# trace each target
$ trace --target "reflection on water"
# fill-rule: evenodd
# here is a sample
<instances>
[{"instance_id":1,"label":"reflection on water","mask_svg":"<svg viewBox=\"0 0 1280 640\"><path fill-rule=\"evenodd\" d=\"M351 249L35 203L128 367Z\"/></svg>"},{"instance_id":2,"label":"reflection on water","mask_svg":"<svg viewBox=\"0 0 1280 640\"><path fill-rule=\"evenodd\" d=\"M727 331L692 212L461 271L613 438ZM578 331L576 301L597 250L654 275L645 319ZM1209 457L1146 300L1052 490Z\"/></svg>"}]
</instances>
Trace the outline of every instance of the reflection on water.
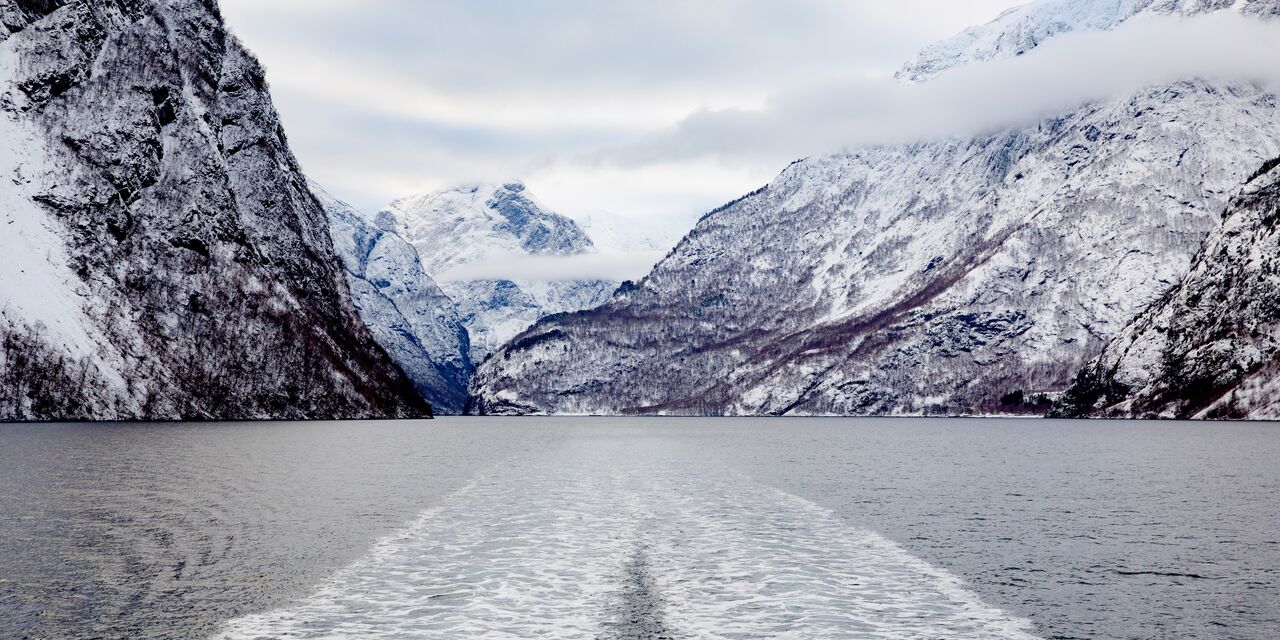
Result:
<instances>
[{"instance_id":1,"label":"reflection on water","mask_svg":"<svg viewBox=\"0 0 1280 640\"><path fill-rule=\"evenodd\" d=\"M515 420L458 419L419 423L78 427L0 426L0 560L0 637L487 637L692 638L699 637L1068 638L1270 638L1280 625L1280 532L1280 430L1268 425L1158 425L1016 421L930 421Z\"/></svg>"}]
</instances>

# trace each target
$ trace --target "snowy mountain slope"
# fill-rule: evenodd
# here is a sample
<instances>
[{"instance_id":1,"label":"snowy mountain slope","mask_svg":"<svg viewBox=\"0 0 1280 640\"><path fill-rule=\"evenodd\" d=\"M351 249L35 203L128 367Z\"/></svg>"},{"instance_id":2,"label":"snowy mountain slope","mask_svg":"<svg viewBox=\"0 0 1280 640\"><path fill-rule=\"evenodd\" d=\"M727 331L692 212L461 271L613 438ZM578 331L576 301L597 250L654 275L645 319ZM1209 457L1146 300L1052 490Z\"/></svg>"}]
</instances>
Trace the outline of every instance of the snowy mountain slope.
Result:
<instances>
[{"instance_id":1,"label":"snowy mountain slope","mask_svg":"<svg viewBox=\"0 0 1280 640\"><path fill-rule=\"evenodd\" d=\"M1227 197L1263 158L1280 149L1277 97L1257 88L1184 83L1148 90L1023 129L975 140L949 140L817 157L792 165L767 188L708 215L640 285L595 311L548 319L522 335L478 370L473 387L477 412L786 414L939 414L1028 410L1004 406L1000 398L1018 391L1060 390L1123 324L1175 282L1210 229Z\"/></svg>"},{"instance_id":2,"label":"snowy mountain slope","mask_svg":"<svg viewBox=\"0 0 1280 640\"><path fill-rule=\"evenodd\" d=\"M391 230L380 228L354 209L312 183L311 188L327 212L335 250L345 267L356 308L374 337L411 379L422 396L429 401L437 413L458 414L465 408L467 386L472 370L468 335L457 313L455 304L424 272L416 249Z\"/></svg>"},{"instance_id":3,"label":"snowy mountain slope","mask_svg":"<svg viewBox=\"0 0 1280 640\"><path fill-rule=\"evenodd\" d=\"M495 413L924 414L1037 412L1045 403L1024 400L1066 388L1075 372L1133 317L1176 282L1238 184L1280 145L1276 96L1263 87L1194 82L1154 86L1017 129L974 139L949 139L831 154L794 163L769 186L709 214L642 283L599 309L545 320L520 336L478 370L473 386L473 411ZM992 42L1017 42L1027 31L1021 15L1045 24L1044 11L1073 9L1066 28L1037 31L1030 45L1073 29L1104 28L1135 12L1195 13L1220 8L1267 16L1280 14L1280 2L1080 2L1037 2L985 28ZM1004 45L971 58L1018 54ZM933 73L966 59L928 65Z\"/></svg>"},{"instance_id":4,"label":"snowy mountain slope","mask_svg":"<svg viewBox=\"0 0 1280 640\"><path fill-rule=\"evenodd\" d=\"M82 309L87 296L79 279L69 267L66 248L55 227L32 198L31 180L25 176L42 173L40 162L48 155L41 138L30 128L8 117L0 117L0 175L13 177L12 184L0 188L0 308L0 418L40 415L88 416L111 411L128 390L122 375L123 354L110 346ZM0 50L0 77L11 77L12 55ZM63 397L61 388L83 388L83 393Z\"/></svg>"},{"instance_id":5,"label":"snowy mountain slope","mask_svg":"<svg viewBox=\"0 0 1280 640\"><path fill-rule=\"evenodd\" d=\"M428 414L429 409L359 320L329 238L324 213L309 191L285 140L259 65L225 30L215 7L199 0L89 2L85 0L0 0L0 168L6 251L1 307L0 418L45 419L403 417Z\"/></svg>"},{"instance_id":6,"label":"snowy mountain slope","mask_svg":"<svg viewBox=\"0 0 1280 640\"><path fill-rule=\"evenodd\" d=\"M911 81L923 81L954 67L986 60L1019 56L1056 36L1077 31L1103 31L1112 29L1133 18L1145 15L1190 16L1224 10L1229 10L1252 16L1280 16L1280 8L1274 0L1039 0L1007 10L990 23L970 28L952 38L930 45L902 67L896 77Z\"/></svg>"},{"instance_id":7,"label":"snowy mountain slope","mask_svg":"<svg viewBox=\"0 0 1280 640\"><path fill-rule=\"evenodd\" d=\"M1136 317L1078 377L1054 412L1063 416L1089 416L1189 418L1280 419L1280 167L1280 160L1269 162L1230 204L1219 227L1210 235L1183 280L1151 307Z\"/></svg>"},{"instance_id":8,"label":"snowy mountain slope","mask_svg":"<svg viewBox=\"0 0 1280 640\"><path fill-rule=\"evenodd\" d=\"M506 277L489 277L488 272L530 256L551 258L581 255L595 251L592 241L574 221L550 211L537 202L520 182L501 184L473 184L397 200L378 215L378 224L393 228L420 251L425 269L456 303L471 338L471 355L477 363L512 337L546 315L593 307L606 300L619 283L601 279L567 280L541 277L531 272L524 277L514 269Z\"/></svg>"}]
</instances>

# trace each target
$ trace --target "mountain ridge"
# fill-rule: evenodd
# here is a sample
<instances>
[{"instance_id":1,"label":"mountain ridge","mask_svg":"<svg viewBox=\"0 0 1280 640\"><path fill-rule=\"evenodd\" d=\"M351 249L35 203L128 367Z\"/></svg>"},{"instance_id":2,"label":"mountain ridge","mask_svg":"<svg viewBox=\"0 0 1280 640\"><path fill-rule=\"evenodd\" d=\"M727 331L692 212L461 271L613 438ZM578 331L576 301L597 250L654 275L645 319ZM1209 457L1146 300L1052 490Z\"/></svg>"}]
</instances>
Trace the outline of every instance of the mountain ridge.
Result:
<instances>
[{"instance_id":1,"label":"mountain ridge","mask_svg":"<svg viewBox=\"0 0 1280 640\"><path fill-rule=\"evenodd\" d=\"M313 182L310 187L326 210L334 247L345 268L357 311L377 341L410 378L418 391L440 414L460 414L465 405L469 380L473 367L469 349L470 339L456 311L457 306L424 271L416 249L391 229L380 227L350 205L335 198Z\"/></svg>"},{"instance_id":2,"label":"mountain ridge","mask_svg":"<svg viewBox=\"0 0 1280 640\"><path fill-rule=\"evenodd\" d=\"M471 389L476 413L663 413L704 415L945 415L983 413L1041 413L1041 402L1011 405L1009 400L1061 391L1129 320L1178 281L1232 193L1261 162L1280 151L1276 94L1256 85L1186 81L1152 86L1014 129L972 139L953 138L816 156L792 165L765 189L708 214L646 278L596 310L543 320L481 366ZM1251 3L1263 15L1278 3Z\"/></svg>"}]
</instances>

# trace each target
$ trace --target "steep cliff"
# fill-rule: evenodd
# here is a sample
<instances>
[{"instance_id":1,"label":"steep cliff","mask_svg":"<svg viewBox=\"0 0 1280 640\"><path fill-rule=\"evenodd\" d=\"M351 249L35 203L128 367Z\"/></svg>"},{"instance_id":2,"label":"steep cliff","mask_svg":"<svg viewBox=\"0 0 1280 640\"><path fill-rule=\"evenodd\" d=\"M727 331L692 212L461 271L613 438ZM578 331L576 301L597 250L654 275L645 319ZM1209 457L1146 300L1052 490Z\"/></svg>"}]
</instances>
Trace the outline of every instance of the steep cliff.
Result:
<instances>
[{"instance_id":1,"label":"steep cliff","mask_svg":"<svg viewBox=\"0 0 1280 640\"><path fill-rule=\"evenodd\" d=\"M1266 164L1227 208L1220 225L1211 234L1180 283L1132 321L1095 361L1086 366L1054 411L1054 415L1080 417L1280 419L1280 158Z\"/></svg>"},{"instance_id":2,"label":"steep cliff","mask_svg":"<svg viewBox=\"0 0 1280 640\"><path fill-rule=\"evenodd\" d=\"M349 205L338 200L313 184L312 189L328 213L334 246L345 267L357 310L374 337L410 377L420 393L438 413L457 414L464 410L472 367L468 334L457 313L457 306L425 273L416 249L391 229L380 227Z\"/></svg>"},{"instance_id":3,"label":"steep cliff","mask_svg":"<svg viewBox=\"0 0 1280 640\"><path fill-rule=\"evenodd\" d=\"M309 190L274 111L261 66L226 32L214 2L199 0L0 0L0 204L0 249L7 255L0 268L0 419L213 419L407 417L430 413L411 383L360 323L329 237L324 211Z\"/></svg>"}]
</instances>

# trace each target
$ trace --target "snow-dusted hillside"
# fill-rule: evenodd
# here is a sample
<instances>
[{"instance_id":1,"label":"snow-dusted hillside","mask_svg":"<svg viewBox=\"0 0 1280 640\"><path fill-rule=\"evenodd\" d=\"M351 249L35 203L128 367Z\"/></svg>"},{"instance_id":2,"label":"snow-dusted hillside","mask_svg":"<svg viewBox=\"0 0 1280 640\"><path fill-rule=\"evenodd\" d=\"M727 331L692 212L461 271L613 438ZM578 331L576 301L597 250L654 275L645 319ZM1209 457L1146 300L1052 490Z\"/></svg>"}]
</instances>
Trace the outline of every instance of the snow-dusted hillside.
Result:
<instances>
[{"instance_id":1,"label":"snow-dusted hillside","mask_svg":"<svg viewBox=\"0 0 1280 640\"><path fill-rule=\"evenodd\" d=\"M394 229L418 249L425 269L455 302L470 335L472 357L477 363L502 344L546 315L589 308L605 301L619 283L601 279L564 279L536 272L546 264L528 262L528 257L551 258L583 255L595 251L592 241L574 221L550 211L537 202L520 182L502 184L470 184L439 192L399 199L378 214L378 224Z\"/></svg>"},{"instance_id":2,"label":"snow-dusted hillside","mask_svg":"<svg viewBox=\"0 0 1280 640\"><path fill-rule=\"evenodd\" d=\"M1244 15L1261 16L1280 16L1280 8L1274 0L1040 0L1010 9L990 23L970 28L954 37L927 47L899 71L898 78L915 81L926 80L944 71L961 65L993 59L1020 56L1053 37L1069 32L1110 30L1135 17L1146 15L1161 15L1190 16L1224 10L1236 11Z\"/></svg>"},{"instance_id":3,"label":"snow-dusted hillside","mask_svg":"<svg viewBox=\"0 0 1280 640\"><path fill-rule=\"evenodd\" d=\"M1054 412L1061 415L1082 416L1189 418L1280 419L1280 159L1268 163L1229 206L1219 227L1212 233L1180 284L1128 324L1097 360L1086 367Z\"/></svg>"},{"instance_id":4,"label":"snow-dusted hillside","mask_svg":"<svg viewBox=\"0 0 1280 640\"><path fill-rule=\"evenodd\" d=\"M324 212L309 191L285 140L259 65L225 30L214 4L198 0L108 2L0 0L0 258L0 419L405 417L426 414L429 409L359 320L329 238Z\"/></svg>"},{"instance_id":5,"label":"snow-dusted hillside","mask_svg":"<svg viewBox=\"0 0 1280 640\"><path fill-rule=\"evenodd\" d=\"M1178 281L1229 197L1259 164L1280 151L1280 113L1276 96L1261 87L1189 81L1147 88L1022 128L974 139L948 139L819 156L795 163L766 188L709 214L644 281L597 310L549 319L521 335L477 371L473 391L476 411L495 413L928 414L1036 411L1044 402L1025 402L1040 392L1059 392L1125 323ZM1256 13L1274 14L1279 2L1239 4ZM1063 3L1046 1L1024 11L1056 11Z\"/></svg>"},{"instance_id":6,"label":"snow-dusted hillside","mask_svg":"<svg viewBox=\"0 0 1280 640\"><path fill-rule=\"evenodd\" d=\"M417 389L438 413L459 414L465 407L468 383L472 370L468 335L457 313L456 305L424 272L416 249L392 230L379 227L349 205L338 200L313 183L310 187L327 211L335 250L345 267L356 308L374 337L413 381Z\"/></svg>"}]
</instances>

